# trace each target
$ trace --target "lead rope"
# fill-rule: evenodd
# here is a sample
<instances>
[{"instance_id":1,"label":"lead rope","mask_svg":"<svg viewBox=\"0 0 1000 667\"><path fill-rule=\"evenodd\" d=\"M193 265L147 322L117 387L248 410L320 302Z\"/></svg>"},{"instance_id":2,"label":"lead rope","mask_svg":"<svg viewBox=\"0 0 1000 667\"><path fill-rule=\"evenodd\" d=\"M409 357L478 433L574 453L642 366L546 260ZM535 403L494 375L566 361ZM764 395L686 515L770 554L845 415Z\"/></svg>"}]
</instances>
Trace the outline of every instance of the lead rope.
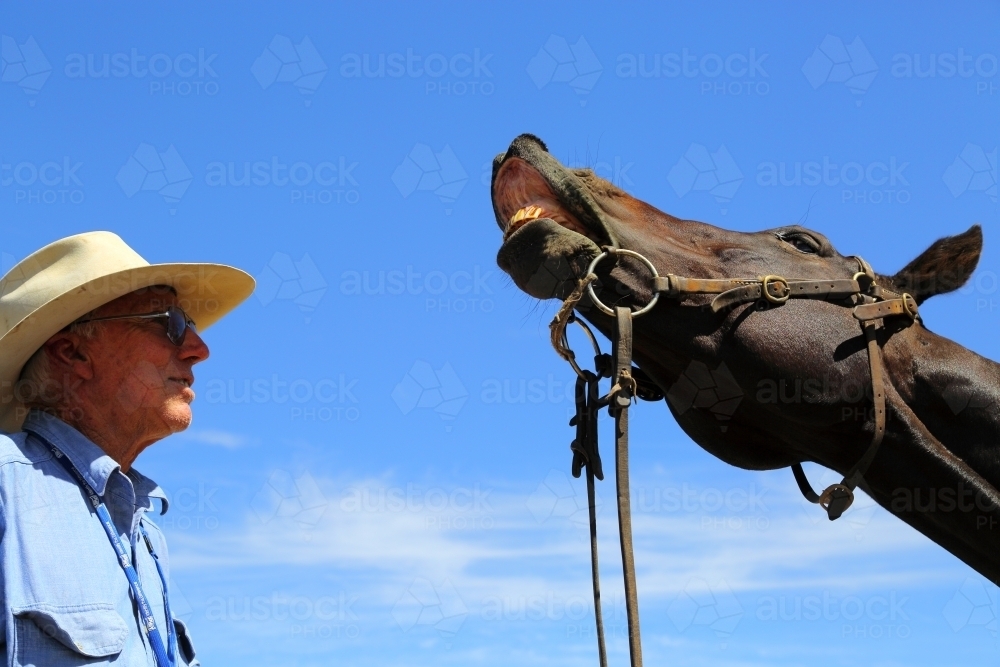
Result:
<instances>
[{"instance_id":1,"label":"lead rope","mask_svg":"<svg viewBox=\"0 0 1000 667\"><path fill-rule=\"evenodd\" d=\"M632 355L632 311L627 307L616 307L616 334L613 342L614 374L612 380L614 384L609 392L610 403L609 408L615 418L616 446L616 487L619 528L626 606L631 667L642 667L642 657L639 616L631 524L628 446L629 408L635 394L636 385L631 373Z\"/></svg>"}]
</instances>

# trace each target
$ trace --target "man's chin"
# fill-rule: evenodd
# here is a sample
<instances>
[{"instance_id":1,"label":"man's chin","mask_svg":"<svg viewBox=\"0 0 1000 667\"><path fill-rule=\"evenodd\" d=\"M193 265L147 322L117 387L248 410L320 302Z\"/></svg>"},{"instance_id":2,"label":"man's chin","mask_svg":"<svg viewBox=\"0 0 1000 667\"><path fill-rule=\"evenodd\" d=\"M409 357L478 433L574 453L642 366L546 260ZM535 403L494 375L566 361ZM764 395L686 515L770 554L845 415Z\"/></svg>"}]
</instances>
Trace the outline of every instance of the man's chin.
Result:
<instances>
[{"instance_id":1,"label":"man's chin","mask_svg":"<svg viewBox=\"0 0 1000 667\"><path fill-rule=\"evenodd\" d=\"M193 420L193 414L190 406L188 402L178 397L177 399L170 401L166 404L161 412L161 418L170 433L178 433L188 428Z\"/></svg>"}]
</instances>

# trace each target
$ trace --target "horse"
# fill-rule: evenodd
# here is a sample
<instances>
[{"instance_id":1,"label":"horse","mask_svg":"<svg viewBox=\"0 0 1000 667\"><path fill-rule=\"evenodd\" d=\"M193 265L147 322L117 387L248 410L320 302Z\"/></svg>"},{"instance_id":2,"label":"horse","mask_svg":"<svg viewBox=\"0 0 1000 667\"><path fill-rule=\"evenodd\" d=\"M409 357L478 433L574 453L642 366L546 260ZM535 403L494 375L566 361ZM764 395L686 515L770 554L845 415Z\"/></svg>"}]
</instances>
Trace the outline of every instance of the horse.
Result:
<instances>
[{"instance_id":1,"label":"horse","mask_svg":"<svg viewBox=\"0 0 1000 667\"><path fill-rule=\"evenodd\" d=\"M907 317L885 317L872 327L873 349L850 306L860 302L840 297L789 299L770 297L768 290L800 281L863 281L867 263L839 253L824 235L796 224L750 233L731 231L701 222L676 218L630 195L588 169L567 168L551 155L540 138L523 133L492 161L491 197L497 223L504 235L496 262L522 291L539 299L567 299L605 249L633 251L648 259L657 272L706 282L765 277L757 299L737 301L722 309L712 294L676 290L634 323L633 358L639 369L662 391L671 414L690 439L726 463L749 470L770 470L813 462L847 475L868 452L879 427L872 390L877 365L881 369L885 411L873 456L857 482L877 503L994 582L1000 577L1000 365L926 328L916 308L929 297L958 289L974 272L982 250L981 227L939 239L892 277L867 270L871 293L900 294ZM616 261L601 261L593 295L605 304L641 309L657 294L644 264L618 252ZM584 294L576 309L604 335L612 336L616 321ZM699 389L714 386L714 399L698 403Z\"/></svg>"}]
</instances>

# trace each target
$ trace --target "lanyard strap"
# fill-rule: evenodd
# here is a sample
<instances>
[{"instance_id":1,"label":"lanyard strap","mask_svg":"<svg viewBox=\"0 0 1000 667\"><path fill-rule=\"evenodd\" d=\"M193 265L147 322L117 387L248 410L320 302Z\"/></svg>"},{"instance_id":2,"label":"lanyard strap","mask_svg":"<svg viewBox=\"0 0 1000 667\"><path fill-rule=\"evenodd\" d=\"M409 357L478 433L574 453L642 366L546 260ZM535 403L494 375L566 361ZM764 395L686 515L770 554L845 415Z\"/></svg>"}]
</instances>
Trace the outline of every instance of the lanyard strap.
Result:
<instances>
[{"instance_id":1,"label":"lanyard strap","mask_svg":"<svg viewBox=\"0 0 1000 667\"><path fill-rule=\"evenodd\" d=\"M78 470L60 450L52 446L53 455L76 480L86 493L118 557L118 561L125 574L140 614L142 625L149 639L158 667L174 667L175 646L176 642L174 635L167 597L167 586L162 568L144 528L140 522L140 530L156 565L162 584L168 630L169 654L165 648L150 606L141 586L137 573L131 561L128 550L123 545L117 530L104 503Z\"/></svg>"}]
</instances>

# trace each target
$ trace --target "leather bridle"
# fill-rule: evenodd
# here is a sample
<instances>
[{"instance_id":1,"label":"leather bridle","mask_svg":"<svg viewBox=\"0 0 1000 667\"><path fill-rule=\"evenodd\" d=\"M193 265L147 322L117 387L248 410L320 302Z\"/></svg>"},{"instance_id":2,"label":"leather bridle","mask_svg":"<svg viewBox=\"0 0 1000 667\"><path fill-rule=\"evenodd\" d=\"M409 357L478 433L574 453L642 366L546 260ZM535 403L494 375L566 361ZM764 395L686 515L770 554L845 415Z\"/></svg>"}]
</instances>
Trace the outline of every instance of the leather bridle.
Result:
<instances>
[{"instance_id":1,"label":"leather bridle","mask_svg":"<svg viewBox=\"0 0 1000 667\"><path fill-rule=\"evenodd\" d=\"M773 275L744 279L709 279L682 277L670 273L661 277L650 261L638 252L605 246L602 253L592 260L585 275L564 302L550 325L552 343L558 354L571 364L578 377L576 385L576 415L570 424L576 427L576 437L570 446L573 452L572 474L577 478L586 467L591 550L592 578L600 666L607 666L600 597L594 478L604 480L598 445L598 411L605 406L615 421L616 488L631 666L642 666L638 603L632 542L628 458L628 409L635 397L659 401L665 395L639 368L632 365L632 320L651 311L661 297L680 298L692 295L716 295L709 307L716 313L744 303L759 302L766 308L780 306L794 297L824 300L853 309L853 315L859 322L866 339L874 402L874 434L864 454L839 483L830 485L819 495L813 490L799 462L792 465L794 477L805 498L824 507L830 520L838 519L853 503L855 491L875 457L885 434L886 418L885 381L876 330L884 317L905 316L911 321L919 319L916 300L909 294L896 292L877 285L875 272L864 259L854 256L860 269L850 278L823 280L808 279L800 280ZM621 306L612 308L601 302L594 290L597 267L605 258L631 257L642 263L650 272L653 296L647 304L635 310ZM592 330L573 313L585 294L600 312L615 318L611 355L602 354ZM595 371L581 369L568 343L566 328L571 322L581 325L595 350ZM612 386L607 394L601 397L598 385L601 378L611 378Z\"/></svg>"}]
</instances>

